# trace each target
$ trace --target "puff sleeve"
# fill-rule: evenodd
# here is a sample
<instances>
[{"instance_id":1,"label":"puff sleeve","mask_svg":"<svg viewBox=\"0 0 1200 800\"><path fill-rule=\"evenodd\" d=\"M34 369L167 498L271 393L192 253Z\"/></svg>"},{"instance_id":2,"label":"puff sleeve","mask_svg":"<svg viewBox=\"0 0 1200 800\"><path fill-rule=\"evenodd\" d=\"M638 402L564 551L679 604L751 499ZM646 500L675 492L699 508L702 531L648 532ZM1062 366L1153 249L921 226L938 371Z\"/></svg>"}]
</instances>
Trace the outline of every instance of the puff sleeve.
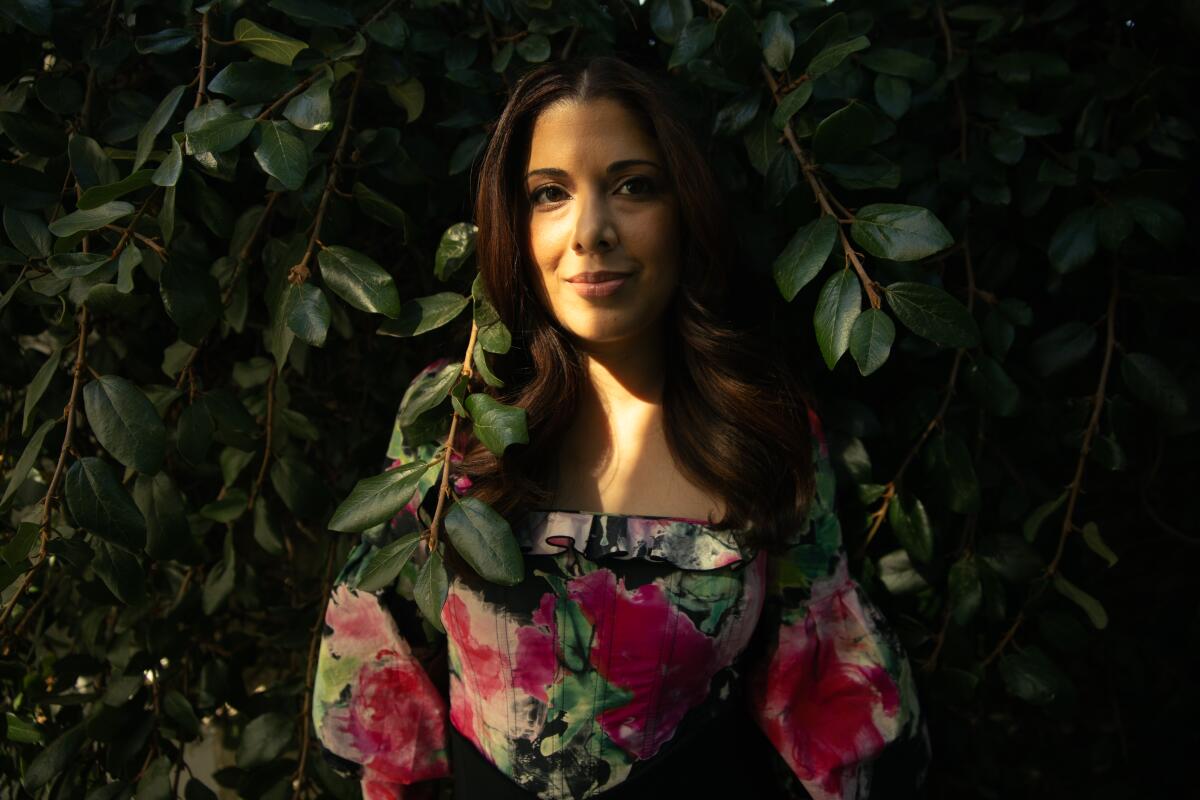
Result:
<instances>
[{"instance_id":1,"label":"puff sleeve","mask_svg":"<svg viewBox=\"0 0 1200 800\"><path fill-rule=\"evenodd\" d=\"M834 481L827 441L818 416L810 408L809 417L814 436L817 489L807 534L783 554L770 558L763 618L767 643L763 656L749 667L749 696L751 715L810 796L816 800L855 800L914 797L924 780L931 754L926 722L921 711L911 666L893 629L848 571L840 526L834 508Z\"/></svg>"},{"instance_id":2,"label":"puff sleeve","mask_svg":"<svg viewBox=\"0 0 1200 800\"><path fill-rule=\"evenodd\" d=\"M313 687L312 722L326 761L340 774L360 778L363 800L393 800L406 797L405 786L449 775L446 702L412 648L397 620L408 623L404 628L419 631L414 602L397 595L392 586L376 592L352 588L374 552L407 533L421 530L420 501L441 475L433 469L422 477L413 498L390 522L363 533L334 580L328 600ZM398 415L388 449L388 468L434 457L438 444L405 445ZM440 358L416 375L405 397L423 385L449 360ZM410 610L411 620L396 612Z\"/></svg>"}]
</instances>

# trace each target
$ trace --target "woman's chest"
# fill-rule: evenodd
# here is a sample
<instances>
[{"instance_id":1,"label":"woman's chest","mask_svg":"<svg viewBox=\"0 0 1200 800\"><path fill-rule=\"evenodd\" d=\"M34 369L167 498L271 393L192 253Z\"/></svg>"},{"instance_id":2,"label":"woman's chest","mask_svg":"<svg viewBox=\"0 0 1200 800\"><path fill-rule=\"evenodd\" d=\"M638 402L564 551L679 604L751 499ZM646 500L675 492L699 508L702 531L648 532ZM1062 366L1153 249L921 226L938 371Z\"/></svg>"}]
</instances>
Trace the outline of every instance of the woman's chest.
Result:
<instances>
[{"instance_id":1,"label":"woman's chest","mask_svg":"<svg viewBox=\"0 0 1200 800\"><path fill-rule=\"evenodd\" d=\"M441 617L447 633L450 678L451 722L502 771L544 797L556 797L567 771L596 784L591 791L619 781L636 762L651 758L676 734L688 711L711 701L731 677L727 671L748 644L761 614L765 575L763 557L747 563L702 570L679 569L675 564L640 559L590 559L569 547L558 555L526 555L526 580L507 588L454 573Z\"/></svg>"}]
</instances>

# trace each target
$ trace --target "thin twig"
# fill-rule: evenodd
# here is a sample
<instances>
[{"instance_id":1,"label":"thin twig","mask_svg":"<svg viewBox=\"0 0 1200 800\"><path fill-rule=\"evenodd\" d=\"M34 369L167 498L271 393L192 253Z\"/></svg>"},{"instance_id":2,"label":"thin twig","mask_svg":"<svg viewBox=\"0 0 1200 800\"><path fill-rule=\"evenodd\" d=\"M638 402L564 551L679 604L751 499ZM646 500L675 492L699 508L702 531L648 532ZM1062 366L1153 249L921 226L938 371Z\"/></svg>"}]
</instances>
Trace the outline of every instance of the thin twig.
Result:
<instances>
[{"instance_id":1,"label":"thin twig","mask_svg":"<svg viewBox=\"0 0 1200 800\"><path fill-rule=\"evenodd\" d=\"M291 268L288 277L289 284L296 285L304 283L310 275L309 264L316 245L330 196L338 178L341 160L352 128L353 117L363 78L365 65L360 60L356 75L340 137L332 159L327 181L318 206L305 252L301 260Z\"/></svg>"},{"instance_id":2,"label":"thin twig","mask_svg":"<svg viewBox=\"0 0 1200 800\"><path fill-rule=\"evenodd\" d=\"M79 313L76 359L73 370L71 393L65 410L66 428L55 470L43 500L42 518L39 533L39 549L37 560L24 575L21 583L0 612L0 627L2 627L39 570L47 561L47 544L49 539L51 512L54 498L63 476L67 453L71 448L80 391L85 371L85 351L88 321L88 307L82 304Z\"/></svg>"},{"instance_id":3,"label":"thin twig","mask_svg":"<svg viewBox=\"0 0 1200 800\"><path fill-rule=\"evenodd\" d=\"M253 511L255 500L259 493L264 480L271 454L274 410L274 387L277 376L277 369L273 360L267 384L267 412L265 424L266 430L264 453L256 479L252 487L247 506L247 511Z\"/></svg>"},{"instance_id":4,"label":"thin twig","mask_svg":"<svg viewBox=\"0 0 1200 800\"><path fill-rule=\"evenodd\" d=\"M194 101L194 109L199 107L205 94L208 54L208 49L210 38L209 11L205 11L202 17L201 40L201 50L198 81L198 85Z\"/></svg>"},{"instance_id":5,"label":"thin twig","mask_svg":"<svg viewBox=\"0 0 1200 800\"><path fill-rule=\"evenodd\" d=\"M305 694L303 708L299 721L301 726L300 759L292 782L293 800L300 800L310 740L310 720L316 663L323 630L325 614L331 587L332 571L336 549L336 538L328 536L327 556L322 584L322 598L319 611L311 631L306 672Z\"/></svg>"},{"instance_id":6,"label":"thin twig","mask_svg":"<svg viewBox=\"0 0 1200 800\"><path fill-rule=\"evenodd\" d=\"M452 414L451 425L444 450L442 471L436 506L431 526L427 534L427 547L430 552L435 551L446 499L450 496L449 479L450 468L459 417L457 410ZM478 331L477 324L473 321L470 335L463 361L461 374L469 380L473 373L472 362Z\"/></svg>"},{"instance_id":7,"label":"thin twig","mask_svg":"<svg viewBox=\"0 0 1200 800\"><path fill-rule=\"evenodd\" d=\"M1119 293L1118 267L1114 260L1110 268L1111 285L1106 317L1106 338L1104 354L1096 389L1091 400L1092 407L1089 421L1084 433L1068 495L1066 508L1054 557L1038 580L1039 587L1026 600L1016 619L999 642L980 664L985 667L1001 655L1007 644L1012 640L1025 618L1025 613L1047 582L1056 574L1064 552L1067 538L1076 527L1074 523L1075 508L1083 485L1083 476L1093 440L1097 431L1106 396L1106 389L1115 343L1115 324L1116 310Z\"/></svg>"}]
</instances>

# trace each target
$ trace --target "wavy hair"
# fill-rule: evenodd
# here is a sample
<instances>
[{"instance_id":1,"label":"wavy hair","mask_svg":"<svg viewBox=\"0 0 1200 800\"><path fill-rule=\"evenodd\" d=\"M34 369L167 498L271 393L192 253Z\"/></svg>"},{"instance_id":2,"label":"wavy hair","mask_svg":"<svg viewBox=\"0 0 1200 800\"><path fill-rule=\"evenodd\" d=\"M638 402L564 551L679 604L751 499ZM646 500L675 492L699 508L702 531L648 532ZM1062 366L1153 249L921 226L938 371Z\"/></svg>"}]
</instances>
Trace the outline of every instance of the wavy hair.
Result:
<instances>
[{"instance_id":1,"label":"wavy hair","mask_svg":"<svg viewBox=\"0 0 1200 800\"><path fill-rule=\"evenodd\" d=\"M487 365L506 385L479 387L502 403L526 410L529 443L512 445L498 458L473 437L464 437L462 459L454 463L455 472L471 478L470 493L508 518L545 505L554 494L558 454L586 381L583 359L567 333L535 294L527 224L529 211L523 177L535 120L551 103L605 98L616 100L636 115L660 146L682 214L680 283L666 311L666 371L662 402L666 441L679 468L697 485L724 499L726 516L708 524L736 532L744 545L773 547L792 535L806 520L814 489L812 437L807 413L812 397L796 376L792 353L772 353L766 312L774 284L741 266L719 186L673 92L664 79L613 56L578 56L568 60L540 65L521 75L493 129L479 168L475 195L476 251L482 284L500 319L514 337L506 354L486 354Z\"/></svg>"}]
</instances>

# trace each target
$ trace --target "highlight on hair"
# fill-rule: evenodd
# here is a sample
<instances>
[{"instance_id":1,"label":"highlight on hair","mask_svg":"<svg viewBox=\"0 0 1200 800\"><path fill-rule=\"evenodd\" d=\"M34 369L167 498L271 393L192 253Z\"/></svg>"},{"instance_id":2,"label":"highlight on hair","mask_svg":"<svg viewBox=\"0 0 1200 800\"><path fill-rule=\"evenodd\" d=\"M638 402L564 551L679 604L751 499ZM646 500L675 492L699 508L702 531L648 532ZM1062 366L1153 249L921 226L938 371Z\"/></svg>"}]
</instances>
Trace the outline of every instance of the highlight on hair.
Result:
<instances>
[{"instance_id":1,"label":"highlight on hair","mask_svg":"<svg viewBox=\"0 0 1200 800\"><path fill-rule=\"evenodd\" d=\"M512 347L505 355L486 354L488 366L506 385L478 387L502 403L526 409L529 443L510 445L499 458L471 436L453 470L472 479L468 492L511 520L531 509L545 508L553 496L559 452L585 384L584 361L569 335L537 297L531 265L523 175L535 120L551 103L606 98L620 102L640 119L658 143L682 214L680 284L665 314L667 372L662 400L666 441L678 466L693 483L724 499L725 517L708 525L736 532L743 544L773 548L805 523L814 488L811 434L806 407L813 399L797 379L790 353L773 353L764 323L769 280L756 287L751 270L741 268L718 184L670 86L663 79L613 56L581 56L537 66L520 76L494 128L479 167L475 196L476 250L481 281L502 322L512 334Z\"/></svg>"}]
</instances>

